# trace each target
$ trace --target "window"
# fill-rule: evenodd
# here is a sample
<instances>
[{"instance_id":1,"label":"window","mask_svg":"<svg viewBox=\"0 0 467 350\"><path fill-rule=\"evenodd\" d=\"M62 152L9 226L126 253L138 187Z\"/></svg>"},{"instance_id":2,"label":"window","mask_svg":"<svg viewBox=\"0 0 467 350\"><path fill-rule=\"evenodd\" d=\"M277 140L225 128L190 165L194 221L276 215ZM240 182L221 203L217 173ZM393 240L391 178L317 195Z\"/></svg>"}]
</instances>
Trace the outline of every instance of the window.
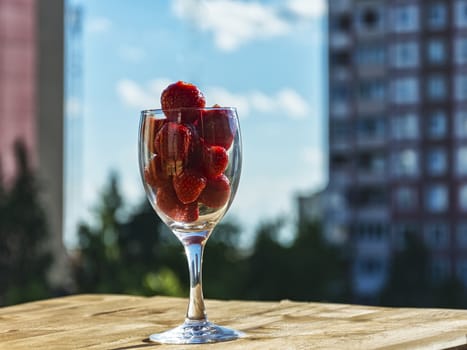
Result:
<instances>
[{"instance_id":1,"label":"window","mask_svg":"<svg viewBox=\"0 0 467 350\"><path fill-rule=\"evenodd\" d=\"M364 275L370 276L374 276L374 275L378 276L382 273L383 269L383 264L381 260L374 258L366 258L359 262L358 268L360 273Z\"/></svg>"},{"instance_id":2,"label":"window","mask_svg":"<svg viewBox=\"0 0 467 350\"><path fill-rule=\"evenodd\" d=\"M362 208L380 206L382 205L385 206L387 205L387 192L386 188L382 188L381 186L361 186L363 187L356 188L351 195L357 208Z\"/></svg>"},{"instance_id":3,"label":"window","mask_svg":"<svg viewBox=\"0 0 467 350\"><path fill-rule=\"evenodd\" d=\"M396 189L394 196L395 204L396 208L402 211L407 211L411 210L415 208L417 203L417 193L415 189L411 187L407 186L403 186Z\"/></svg>"},{"instance_id":4,"label":"window","mask_svg":"<svg viewBox=\"0 0 467 350\"><path fill-rule=\"evenodd\" d=\"M454 60L456 64L463 64L467 63L467 38L463 37L461 38L457 38L454 43Z\"/></svg>"},{"instance_id":5,"label":"window","mask_svg":"<svg viewBox=\"0 0 467 350\"><path fill-rule=\"evenodd\" d=\"M462 222L457 225L456 240L459 246L463 248L467 247L467 222Z\"/></svg>"},{"instance_id":6,"label":"window","mask_svg":"<svg viewBox=\"0 0 467 350\"><path fill-rule=\"evenodd\" d=\"M454 90L454 96L457 101L463 101L467 100L467 75L465 74L460 74L456 76L455 75L454 85L455 83Z\"/></svg>"},{"instance_id":7,"label":"window","mask_svg":"<svg viewBox=\"0 0 467 350\"><path fill-rule=\"evenodd\" d=\"M428 9L428 20L427 18L429 28L434 29L440 29L444 27L445 27L447 20L447 12L446 7L444 3L434 3L436 4L431 4Z\"/></svg>"},{"instance_id":8,"label":"window","mask_svg":"<svg viewBox=\"0 0 467 350\"><path fill-rule=\"evenodd\" d=\"M425 194L425 208L430 212L442 212L446 210L448 206L448 197L447 186L440 184L436 184L427 187Z\"/></svg>"},{"instance_id":9,"label":"window","mask_svg":"<svg viewBox=\"0 0 467 350\"><path fill-rule=\"evenodd\" d=\"M427 151L426 156L426 166L427 170L430 175L440 175L445 173L447 166L447 155L445 150L441 148L432 149Z\"/></svg>"},{"instance_id":10,"label":"window","mask_svg":"<svg viewBox=\"0 0 467 350\"><path fill-rule=\"evenodd\" d=\"M380 138L384 138L385 134L385 124L383 119L377 118L367 118L358 120L357 125L357 138L362 140L369 139Z\"/></svg>"},{"instance_id":11,"label":"window","mask_svg":"<svg viewBox=\"0 0 467 350\"><path fill-rule=\"evenodd\" d=\"M357 56L357 63L361 65L381 65L385 64L385 47L378 45L370 45L366 46L358 47Z\"/></svg>"},{"instance_id":12,"label":"window","mask_svg":"<svg viewBox=\"0 0 467 350\"><path fill-rule=\"evenodd\" d=\"M333 142L345 142L349 140L350 136L348 123L344 121L334 121L330 127L331 135Z\"/></svg>"},{"instance_id":13,"label":"window","mask_svg":"<svg viewBox=\"0 0 467 350\"><path fill-rule=\"evenodd\" d=\"M456 151L456 170L458 175L463 175L461 176L467 175L467 146L461 146L463 147L459 147Z\"/></svg>"},{"instance_id":14,"label":"window","mask_svg":"<svg viewBox=\"0 0 467 350\"><path fill-rule=\"evenodd\" d=\"M404 43L399 43L395 44L392 48L392 66L399 68L405 68L414 67L418 66L419 62L419 50L418 43L414 42L406 42Z\"/></svg>"},{"instance_id":15,"label":"window","mask_svg":"<svg viewBox=\"0 0 467 350\"><path fill-rule=\"evenodd\" d=\"M350 56L349 52L345 51L336 51L331 53L331 59L332 65L338 66L341 67L347 67L350 63Z\"/></svg>"},{"instance_id":16,"label":"window","mask_svg":"<svg viewBox=\"0 0 467 350\"><path fill-rule=\"evenodd\" d=\"M449 277L450 273L450 262L448 258L444 257L437 257L432 260L431 273L433 282L438 283L439 283L445 280Z\"/></svg>"},{"instance_id":17,"label":"window","mask_svg":"<svg viewBox=\"0 0 467 350\"><path fill-rule=\"evenodd\" d=\"M446 95L446 81L443 75L433 75L428 78L427 83L427 97L434 101L439 101L444 99Z\"/></svg>"},{"instance_id":18,"label":"window","mask_svg":"<svg viewBox=\"0 0 467 350\"><path fill-rule=\"evenodd\" d=\"M448 246L449 242L449 226L445 223L428 223L425 227L424 234L425 232L425 240L428 246L435 248L444 248Z\"/></svg>"},{"instance_id":19,"label":"window","mask_svg":"<svg viewBox=\"0 0 467 350\"><path fill-rule=\"evenodd\" d=\"M393 139L397 140L414 139L418 138L419 134L419 130L418 119L417 115L413 114L406 114L404 115L394 116L392 119L392 135Z\"/></svg>"},{"instance_id":20,"label":"window","mask_svg":"<svg viewBox=\"0 0 467 350\"><path fill-rule=\"evenodd\" d=\"M393 153L392 158L392 171L395 176L413 176L418 174L418 154L416 150L410 149L406 149Z\"/></svg>"},{"instance_id":21,"label":"window","mask_svg":"<svg viewBox=\"0 0 467 350\"><path fill-rule=\"evenodd\" d=\"M462 211L467 212L467 184L464 184L459 187L458 195L459 195L458 201L459 207Z\"/></svg>"},{"instance_id":22,"label":"window","mask_svg":"<svg viewBox=\"0 0 467 350\"><path fill-rule=\"evenodd\" d=\"M344 103L346 104L350 98L350 92L347 86L337 85L332 88L331 93L331 99L333 103L337 104Z\"/></svg>"},{"instance_id":23,"label":"window","mask_svg":"<svg viewBox=\"0 0 467 350\"><path fill-rule=\"evenodd\" d=\"M393 102L397 104L405 104L414 103L418 102L419 98L419 83L417 78L413 77L406 77L397 79L392 82L392 92Z\"/></svg>"},{"instance_id":24,"label":"window","mask_svg":"<svg viewBox=\"0 0 467 350\"><path fill-rule=\"evenodd\" d=\"M383 16L381 14L381 9L373 7L367 6L365 7L358 8L357 13L357 28L359 31L366 32L373 30L382 29L382 20Z\"/></svg>"},{"instance_id":25,"label":"window","mask_svg":"<svg viewBox=\"0 0 467 350\"><path fill-rule=\"evenodd\" d=\"M446 53L445 44L443 40L436 39L434 40L430 40L427 45L427 56L428 62L435 64L439 64L444 62L445 61Z\"/></svg>"},{"instance_id":26,"label":"window","mask_svg":"<svg viewBox=\"0 0 467 350\"><path fill-rule=\"evenodd\" d=\"M465 0L457 0L455 4L454 11L454 21L456 26L459 27L467 27L467 1Z\"/></svg>"},{"instance_id":27,"label":"window","mask_svg":"<svg viewBox=\"0 0 467 350\"><path fill-rule=\"evenodd\" d=\"M359 96L362 100L369 101L383 101L385 98L385 87L384 82L380 81L365 81L359 84Z\"/></svg>"},{"instance_id":28,"label":"window","mask_svg":"<svg viewBox=\"0 0 467 350\"><path fill-rule=\"evenodd\" d=\"M351 24L351 20L350 16L346 14L341 14L343 15L336 16L331 19L331 26L333 30L343 32L348 32L350 28Z\"/></svg>"},{"instance_id":29,"label":"window","mask_svg":"<svg viewBox=\"0 0 467 350\"><path fill-rule=\"evenodd\" d=\"M467 286L467 260L465 259L461 259L457 264L457 276L460 281L465 285L463 286Z\"/></svg>"},{"instance_id":30,"label":"window","mask_svg":"<svg viewBox=\"0 0 467 350\"><path fill-rule=\"evenodd\" d=\"M371 152L372 153L363 153L359 155L357 159L358 161L358 170L367 172L376 173L383 173L385 170L385 157L383 154Z\"/></svg>"},{"instance_id":31,"label":"window","mask_svg":"<svg viewBox=\"0 0 467 350\"><path fill-rule=\"evenodd\" d=\"M442 138L446 135L447 129L447 122L445 113L442 111L436 111L431 115L429 116L427 126L427 134L430 138L435 139Z\"/></svg>"},{"instance_id":32,"label":"window","mask_svg":"<svg viewBox=\"0 0 467 350\"><path fill-rule=\"evenodd\" d=\"M392 21L393 27L395 32L410 32L417 31L419 27L419 10L418 6L414 5L404 5L402 6L398 6L393 9L392 17Z\"/></svg>"},{"instance_id":33,"label":"window","mask_svg":"<svg viewBox=\"0 0 467 350\"><path fill-rule=\"evenodd\" d=\"M338 154L337 154L330 156L330 165L333 170L345 169L350 164L350 160L347 156Z\"/></svg>"},{"instance_id":34,"label":"window","mask_svg":"<svg viewBox=\"0 0 467 350\"><path fill-rule=\"evenodd\" d=\"M467 110L463 109L459 109L456 111L455 118L455 136L458 138L462 139L467 138Z\"/></svg>"}]
</instances>

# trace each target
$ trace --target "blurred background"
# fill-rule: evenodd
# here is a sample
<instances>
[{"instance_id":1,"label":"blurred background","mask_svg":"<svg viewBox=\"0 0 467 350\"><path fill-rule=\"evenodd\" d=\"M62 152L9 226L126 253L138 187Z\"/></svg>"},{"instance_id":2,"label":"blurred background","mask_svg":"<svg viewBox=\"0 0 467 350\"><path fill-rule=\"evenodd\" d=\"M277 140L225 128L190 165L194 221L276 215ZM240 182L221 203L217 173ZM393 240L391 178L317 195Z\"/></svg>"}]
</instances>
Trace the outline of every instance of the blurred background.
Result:
<instances>
[{"instance_id":1,"label":"blurred background","mask_svg":"<svg viewBox=\"0 0 467 350\"><path fill-rule=\"evenodd\" d=\"M238 107L243 137L244 157L242 179L233 205L208 242L204 267L204 287L207 298L230 299L325 301L404 306L466 307L467 260L467 0L255 0L90 1L86 0L0 0L0 306L74 293L122 293L142 295L188 296L188 273L182 247L159 220L145 198L137 164L137 133L140 109L160 108L159 95L169 83L182 80L194 83L204 92L208 103Z\"/></svg>"}]
</instances>

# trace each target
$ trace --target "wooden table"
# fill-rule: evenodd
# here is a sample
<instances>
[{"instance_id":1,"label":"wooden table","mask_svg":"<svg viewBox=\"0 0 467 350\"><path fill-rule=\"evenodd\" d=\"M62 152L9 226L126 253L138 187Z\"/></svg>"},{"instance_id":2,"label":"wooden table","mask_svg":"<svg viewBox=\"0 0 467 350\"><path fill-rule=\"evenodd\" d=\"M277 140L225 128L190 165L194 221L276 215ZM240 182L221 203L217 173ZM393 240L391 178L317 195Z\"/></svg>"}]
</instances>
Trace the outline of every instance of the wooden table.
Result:
<instances>
[{"instance_id":1,"label":"wooden table","mask_svg":"<svg viewBox=\"0 0 467 350\"><path fill-rule=\"evenodd\" d=\"M147 298L121 295L77 295L29 303L0 309L0 349L105 349L109 350L154 349L238 349L242 350L257 349L405 349L467 349L467 310L389 308L323 303L302 303L287 301L273 302L223 301L207 300L208 316L216 323L229 326L247 333L247 337L236 341L206 345L161 345L147 342L148 334L162 331L177 325L183 321L187 300L178 298L158 297Z\"/></svg>"}]
</instances>

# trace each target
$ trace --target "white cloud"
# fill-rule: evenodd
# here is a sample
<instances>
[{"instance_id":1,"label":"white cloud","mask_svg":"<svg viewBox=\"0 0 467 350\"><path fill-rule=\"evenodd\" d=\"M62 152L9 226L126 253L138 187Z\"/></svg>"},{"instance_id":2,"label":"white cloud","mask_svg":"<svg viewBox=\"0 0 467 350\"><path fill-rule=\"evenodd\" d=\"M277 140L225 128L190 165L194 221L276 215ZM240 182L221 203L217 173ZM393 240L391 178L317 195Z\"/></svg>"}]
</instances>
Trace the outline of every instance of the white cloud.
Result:
<instances>
[{"instance_id":1,"label":"white cloud","mask_svg":"<svg viewBox=\"0 0 467 350\"><path fill-rule=\"evenodd\" d=\"M155 104L155 99L153 94L139 85L135 82L127 79L122 79L117 84L117 92L120 97L126 105L140 109L148 109Z\"/></svg>"},{"instance_id":2,"label":"white cloud","mask_svg":"<svg viewBox=\"0 0 467 350\"><path fill-rule=\"evenodd\" d=\"M240 117L245 118L257 114L275 111L280 114L296 120L311 117L311 109L308 102L299 94L294 90L290 88L284 88L271 95L266 94L260 91L254 91L242 93L234 93L222 87L211 86L204 89L208 107L217 104L224 106L235 106L238 110ZM118 82L116 87L117 93L125 105L139 109L158 108L160 107L159 97L164 88L171 83L170 79L163 78L154 80L143 86L136 82L128 79L123 79Z\"/></svg>"},{"instance_id":3,"label":"white cloud","mask_svg":"<svg viewBox=\"0 0 467 350\"><path fill-rule=\"evenodd\" d=\"M289 0L281 7L256 1L252 2L233 0L173 0L172 9L176 16L191 23L195 27L203 31L212 32L216 46L222 51L233 51L242 45L254 40L274 37L287 34L291 31L297 19L308 19L318 17L325 13L325 0Z\"/></svg>"},{"instance_id":4,"label":"white cloud","mask_svg":"<svg viewBox=\"0 0 467 350\"><path fill-rule=\"evenodd\" d=\"M300 18L309 19L318 17L324 15L327 10L326 1L324 0L289 0L286 5L286 7L291 13Z\"/></svg>"},{"instance_id":5,"label":"white cloud","mask_svg":"<svg viewBox=\"0 0 467 350\"><path fill-rule=\"evenodd\" d=\"M287 113L291 118L296 119L301 119L306 118L309 112L309 108L307 102L295 91L289 88L285 88L280 91L277 95L277 101L278 105L284 109L285 113Z\"/></svg>"},{"instance_id":6,"label":"white cloud","mask_svg":"<svg viewBox=\"0 0 467 350\"><path fill-rule=\"evenodd\" d=\"M210 106L216 104L223 106L227 106L236 107L240 115L240 116L244 117L250 113L251 109L251 105L248 96L241 94L236 94L229 91L222 87L207 87L205 95L207 98L207 105Z\"/></svg>"},{"instance_id":7,"label":"white cloud","mask_svg":"<svg viewBox=\"0 0 467 350\"><path fill-rule=\"evenodd\" d=\"M300 154L302 160L312 168L315 169L323 169L324 167L324 160L325 156L322 149L314 147L310 147L303 149Z\"/></svg>"},{"instance_id":8,"label":"white cloud","mask_svg":"<svg viewBox=\"0 0 467 350\"><path fill-rule=\"evenodd\" d=\"M284 88L271 95L266 94L260 91L254 91L236 94L219 87L209 87L206 94L209 98L209 105L216 103L229 106L236 106L241 118L245 118L260 113L269 113L273 111L277 113L296 120L310 117L311 109L307 101L299 94L294 90L290 88Z\"/></svg>"},{"instance_id":9,"label":"white cloud","mask_svg":"<svg viewBox=\"0 0 467 350\"><path fill-rule=\"evenodd\" d=\"M105 17L92 17L86 22L85 23L85 27L89 33L104 33L109 31L112 26L112 24L111 20Z\"/></svg>"}]
</instances>

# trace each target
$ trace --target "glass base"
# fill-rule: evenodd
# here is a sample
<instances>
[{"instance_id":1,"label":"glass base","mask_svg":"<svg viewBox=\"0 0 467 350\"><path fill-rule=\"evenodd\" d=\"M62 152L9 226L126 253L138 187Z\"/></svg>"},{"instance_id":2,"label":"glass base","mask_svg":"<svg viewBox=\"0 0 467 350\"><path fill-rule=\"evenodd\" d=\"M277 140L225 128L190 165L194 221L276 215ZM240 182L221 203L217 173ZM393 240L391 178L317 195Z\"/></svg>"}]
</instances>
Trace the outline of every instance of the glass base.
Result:
<instances>
[{"instance_id":1,"label":"glass base","mask_svg":"<svg viewBox=\"0 0 467 350\"><path fill-rule=\"evenodd\" d=\"M244 333L231 329L225 327L219 326L207 321L195 322L187 321L183 324L170 330L160 333L150 335L149 339L150 341L165 344L198 344L220 342L234 340L245 336Z\"/></svg>"}]
</instances>

